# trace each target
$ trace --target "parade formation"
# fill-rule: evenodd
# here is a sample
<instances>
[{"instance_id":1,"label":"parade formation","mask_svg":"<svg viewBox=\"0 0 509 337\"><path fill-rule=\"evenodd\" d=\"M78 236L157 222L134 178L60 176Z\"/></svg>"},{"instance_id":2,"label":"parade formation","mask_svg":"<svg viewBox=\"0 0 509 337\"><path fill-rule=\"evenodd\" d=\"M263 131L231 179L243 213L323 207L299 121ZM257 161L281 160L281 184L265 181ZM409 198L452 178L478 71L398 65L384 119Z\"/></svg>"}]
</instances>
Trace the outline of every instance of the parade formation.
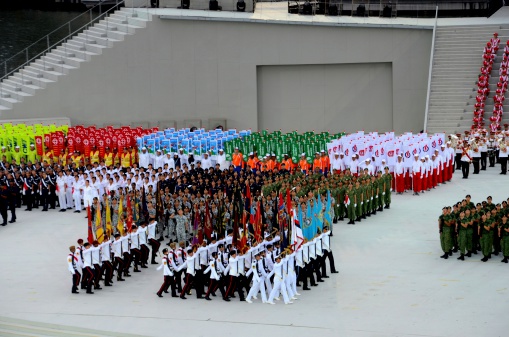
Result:
<instances>
[{"instance_id":1,"label":"parade formation","mask_svg":"<svg viewBox=\"0 0 509 337\"><path fill-rule=\"evenodd\" d=\"M6 130L2 143L13 147L4 146L0 173L3 225L7 224L7 210L11 210L11 223L16 222L16 209L24 205L26 211L56 209L84 214L88 239L79 239L67 255L68 269L72 276L72 293L79 293L80 288L89 294L122 281L156 263L163 274L163 282L155 293L160 297L167 293L185 300L195 290L197 298L212 300L218 290L224 302L236 298L251 303L261 295L262 302L272 304L282 295L284 303L291 303L299 297L298 287L307 290L328 278L327 273L337 273L331 246L334 225L343 221L353 226L391 207L391 192L419 194L451 181L455 166L465 174L465 164L474 163L474 175L499 161L504 171L505 132L487 137L483 131L450 136L446 140L444 135L406 134L396 137L392 133L318 134L253 133L246 131L167 130L122 128L117 130L76 127L55 129L33 128L32 137L37 146L28 139L26 148L21 151L17 145L24 138L19 133L31 129L18 127L12 136ZM460 250L460 261L481 250L484 262L501 251L508 262L505 238L509 233L506 214L507 202L495 206L488 200L475 206L468 195L465 200L445 209L439 220L440 239L445 259ZM258 150L268 153L259 157ZM297 147L292 141L302 141Z\"/></svg>"}]
</instances>

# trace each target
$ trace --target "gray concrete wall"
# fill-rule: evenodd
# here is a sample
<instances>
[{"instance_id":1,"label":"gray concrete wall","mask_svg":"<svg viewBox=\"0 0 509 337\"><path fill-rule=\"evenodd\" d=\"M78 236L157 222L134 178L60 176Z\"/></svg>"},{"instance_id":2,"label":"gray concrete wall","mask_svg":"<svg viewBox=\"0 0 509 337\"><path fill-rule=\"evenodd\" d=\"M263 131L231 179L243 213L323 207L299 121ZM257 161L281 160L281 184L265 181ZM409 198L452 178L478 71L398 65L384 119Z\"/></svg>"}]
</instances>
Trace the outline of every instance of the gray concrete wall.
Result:
<instances>
[{"instance_id":1,"label":"gray concrete wall","mask_svg":"<svg viewBox=\"0 0 509 337\"><path fill-rule=\"evenodd\" d=\"M290 66L262 66L258 68L258 128L282 129L284 131L301 130L326 130L332 128L336 130L393 130L393 99L392 68L391 63L358 63L352 64L302 65Z\"/></svg>"},{"instance_id":2,"label":"gray concrete wall","mask_svg":"<svg viewBox=\"0 0 509 337\"><path fill-rule=\"evenodd\" d=\"M392 109L392 125L380 124L384 127L399 132L421 129L423 125L431 39L431 30L386 28L357 28L234 22L221 22L185 20L163 20L156 17L147 26L103 53L48 87L14 108L11 112L3 114L3 118L26 118L56 116L69 116L73 123L95 123L176 120L179 128L185 119L202 119L206 128L209 117L227 119L228 127L257 129L261 126L270 127L270 117L258 118L258 66L361 64L354 67L361 70L363 64L392 64L392 100L385 99L388 89L381 84L370 86L369 92L362 92L363 97L381 97L380 110ZM351 105L344 113L353 114L359 118L354 126L376 121L378 109L366 111L365 106ZM322 124L322 129L343 130L340 119ZM353 94L358 95L362 88L353 86L349 92L336 92L339 98ZM297 117L286 121L288 129L298 129L301 123ZM287 108L292 103L281 98L280 105Z\"/></svg>"}]
</instances>

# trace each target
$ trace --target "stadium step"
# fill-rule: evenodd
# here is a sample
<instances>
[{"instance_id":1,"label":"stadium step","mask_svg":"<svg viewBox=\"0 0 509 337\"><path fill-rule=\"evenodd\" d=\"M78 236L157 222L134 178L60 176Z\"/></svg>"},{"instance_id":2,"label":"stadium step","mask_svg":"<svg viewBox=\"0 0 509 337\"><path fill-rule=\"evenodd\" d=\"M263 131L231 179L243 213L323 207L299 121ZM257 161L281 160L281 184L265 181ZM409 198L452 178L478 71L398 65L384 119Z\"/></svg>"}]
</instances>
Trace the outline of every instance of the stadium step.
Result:
<instances>
[{"instance_id":1,"label":"stadium step","mask_svg":"<svg viewBox=\"0 0 509 337\"><path fill-rule=\"evenodd\" d=\"M447 131L449 133L462 132L470 127L472 123L479 71L482 65L482 55L484 47L496 31L503 46L509 37L509 25L483 25L485 26L437 27L434 53L428 115L427 131L431 133ZM489 84L490 91L494 92L498 78L498 72L501 55L500 50L495 60ZM484 119L487 125L492 112L493 106L492 94L486 102Z\"/></svg>"},{"instance_id":2,"label":"stadium step","mask_svg":"<svg viewBox=\"0 0 509 337\"><path fill-rule=\"evenodd\" d=\"M94 57L101 54L104 49L113 47L117 43L124 40L124 36L133 34L139 29L145 28L148 21L152 21L152 15L147 12L140 12L130 9L122 8L115 11L61 44L3 80L0 84L0 110L5 111L11 110L14 104L20 104L25 97L36 95L38 91L43 90L51 83L57 82L60 77L65 76L80 67L81 63L91 62Z\"/></svg>"}]
</instances>

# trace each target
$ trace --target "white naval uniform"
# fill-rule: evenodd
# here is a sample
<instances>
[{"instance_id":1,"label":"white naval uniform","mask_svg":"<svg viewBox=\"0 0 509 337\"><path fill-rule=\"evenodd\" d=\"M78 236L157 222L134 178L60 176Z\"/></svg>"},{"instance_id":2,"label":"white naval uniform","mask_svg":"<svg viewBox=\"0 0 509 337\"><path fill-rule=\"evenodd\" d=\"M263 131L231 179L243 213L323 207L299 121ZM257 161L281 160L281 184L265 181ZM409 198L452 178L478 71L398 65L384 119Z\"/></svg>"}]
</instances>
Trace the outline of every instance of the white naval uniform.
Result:
<instances>
[{"instance_id":1,"label":"white naval uniform","mask_svg":"<svg viewBox=\"0 0 509 337\"><path fill-rule=\"evenodd\" d=\"M274 304L273 300L280 291L283 295L284 303L286 304L290 303L290 299L289 299L285 283L283 279L283 263L280 261L278 264L277 261L274 265L274 268L272 273L274 274L274 284L267 303Z\"/></svg>"},{"instance_id":2,"label":"white naval uniform","mask_svg":"<svg viewBox=\"0 0 509 337\"><path fill-rule=\"evenodd\" d=\"M58 176L56 180L56 184L58 187L58 193L57 193L59 201L60 208L61 210L65 210L68 206L67 207L66 196L67 191L66 186L67 182L67 178L64 174L62 177Z\"/></svg>"}]
</instances>

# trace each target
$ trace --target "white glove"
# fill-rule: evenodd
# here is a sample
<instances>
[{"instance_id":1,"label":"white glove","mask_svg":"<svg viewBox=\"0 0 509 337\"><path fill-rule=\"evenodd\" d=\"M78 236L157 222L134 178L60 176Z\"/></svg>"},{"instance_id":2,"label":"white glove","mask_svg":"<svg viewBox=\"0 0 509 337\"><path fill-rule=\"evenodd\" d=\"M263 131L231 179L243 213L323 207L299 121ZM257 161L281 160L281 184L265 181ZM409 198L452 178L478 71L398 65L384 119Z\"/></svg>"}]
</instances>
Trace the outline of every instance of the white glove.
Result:
<instances>
[{"instance_id":1,"label":"white glove","mask_svg":"<svg viewBox=\"0 0 509 337\"><path fill-rule=\"evenodd\" d=\"M354 204L354 207L357 207L357 204Z\"/></svg>"},{"instance_id":2,"label":"white glove","mask_svg":"<svg viewBox=\"0 0 509 337\"><path fill-rule=\"evenodd\" d=\"M385 195L385 192L383 192L382 195Z\"/></svg>"}]
</instances>

